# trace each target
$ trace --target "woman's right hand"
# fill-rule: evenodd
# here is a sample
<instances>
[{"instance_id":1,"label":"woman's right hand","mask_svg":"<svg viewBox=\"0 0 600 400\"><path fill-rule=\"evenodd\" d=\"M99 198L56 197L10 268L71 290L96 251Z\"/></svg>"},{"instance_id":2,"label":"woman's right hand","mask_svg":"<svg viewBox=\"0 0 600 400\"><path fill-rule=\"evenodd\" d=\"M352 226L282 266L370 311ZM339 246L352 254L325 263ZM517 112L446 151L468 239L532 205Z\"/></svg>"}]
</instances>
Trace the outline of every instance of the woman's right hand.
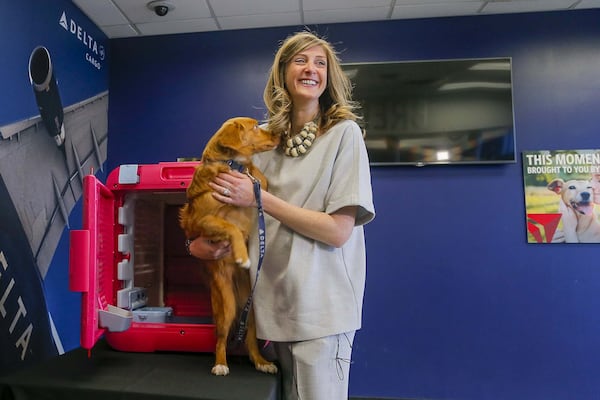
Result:
<instances>
[{"instance_id":1,"label":"woman's right hand","mask_svg":"<svg viewBox=\"0 0 600 400\"><path fill-rule=\"evenodd\" d=\"M202 260L217 260L227 255L231 250L229 241L223 241L215 242L203 237L199 237L189 242L188 250L191 255Z\"/></svg>"}]
</instances>

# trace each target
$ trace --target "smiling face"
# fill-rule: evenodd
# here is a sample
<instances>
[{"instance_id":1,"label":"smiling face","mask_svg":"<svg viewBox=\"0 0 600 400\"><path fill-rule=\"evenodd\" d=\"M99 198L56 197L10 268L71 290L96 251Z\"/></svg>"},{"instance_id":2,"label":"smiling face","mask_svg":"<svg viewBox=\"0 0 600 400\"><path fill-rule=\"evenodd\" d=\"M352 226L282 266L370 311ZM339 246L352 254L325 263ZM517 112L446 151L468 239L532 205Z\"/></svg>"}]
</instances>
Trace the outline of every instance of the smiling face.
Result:
<instances>
[{"instance_id":1,"label":"smiling face","mask_svg":"<svg viewBox=\"0 0 600 400\"><path fill-rule=\"evenodd\" d=\"M325 90L327 85L327 57L323 48L319 45L304 50L294 55L286 65L285 80L286 87L295 105L302 104L313 104L318 105L319 98Z\"/></svg>"},{"instance_id":2,"label":"smiling face","mask_svg":"<svg viewBox=\"0 0 600 400\"><path fill-rule=\"evenodd\" d=\"M592 182L587 180L569 180L565 182L561 179L555 179L548 184L547 188L561 196L562 200L566 206L571 208L577 212L576 215L593 215L594 203L593 205L594 195Z\"/></svg>"}]
</instances>

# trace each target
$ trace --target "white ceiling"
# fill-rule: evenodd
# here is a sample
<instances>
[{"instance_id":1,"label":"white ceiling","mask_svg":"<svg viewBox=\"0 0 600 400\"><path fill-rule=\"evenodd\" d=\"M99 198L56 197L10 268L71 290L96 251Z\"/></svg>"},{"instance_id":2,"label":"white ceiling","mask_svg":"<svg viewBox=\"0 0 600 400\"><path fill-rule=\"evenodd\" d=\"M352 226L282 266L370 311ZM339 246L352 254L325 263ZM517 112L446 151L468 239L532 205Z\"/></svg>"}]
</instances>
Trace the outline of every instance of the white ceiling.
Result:
<instances>
[{"instance_id":1,"label":"white ceiling","mask_svg":"<svg viewBox=\"0 0 600 400\"><path fill-rule=\"evenodd\" d=\"M286 26L295 26L349 22L478 15L600 8L600 0L393 0L165 0L172 9L164 16L159 16L147 6L150 0L71 0L110 38L158 35L240 29Z\"/></svg>"}]
</instances>

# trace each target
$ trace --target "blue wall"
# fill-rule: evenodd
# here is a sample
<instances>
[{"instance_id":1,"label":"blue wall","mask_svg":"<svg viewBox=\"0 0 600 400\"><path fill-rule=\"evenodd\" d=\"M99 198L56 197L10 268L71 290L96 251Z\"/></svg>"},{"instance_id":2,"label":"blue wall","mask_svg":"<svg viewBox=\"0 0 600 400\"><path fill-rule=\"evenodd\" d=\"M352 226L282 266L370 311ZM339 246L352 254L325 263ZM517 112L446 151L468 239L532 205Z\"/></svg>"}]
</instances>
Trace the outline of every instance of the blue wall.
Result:
<instances>
[{"instance_id":1,"label":"blue wall","mask_svg":"<svg viewBox=\"0 0 600 400\"><path fill-rule=\"evenodd\" d=\"M600 382L596 375L600 351L599 339L600 273L598 245L527 245L521 162L509 165L475 166L380 167L371 169L377 217L367 228L368 272L363 328L356 337L350 391L353 396L474 399L591 399L600 396ZM599 148L600 99L600 12L594 10L345 24L315 27L339 47L344 62L510 56L513 60L515 117L518 153L525 150ZM276 28L111 40L111 56L108 170L125 163L153 163L183 156L199 156L205 142L226 118L241 115L263 118L262 91L273 55L280 39L301 28Z\"/></svg>"}]
</instances>

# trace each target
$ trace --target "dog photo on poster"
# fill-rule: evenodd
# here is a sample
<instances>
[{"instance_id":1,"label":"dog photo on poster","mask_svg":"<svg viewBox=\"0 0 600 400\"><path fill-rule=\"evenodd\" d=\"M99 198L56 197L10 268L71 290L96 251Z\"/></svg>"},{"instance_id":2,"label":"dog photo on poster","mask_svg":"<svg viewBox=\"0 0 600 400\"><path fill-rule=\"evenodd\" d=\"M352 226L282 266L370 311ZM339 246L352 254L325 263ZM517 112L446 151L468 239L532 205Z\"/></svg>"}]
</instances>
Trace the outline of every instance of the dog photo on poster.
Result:
<instances>
[{"instance_id":1,"label":"dog photo on poster","mask_svg":"<svg viewBox=\"0 0 600 400\"><path fill-rule=\"evenodd\" d=\"M527 151L522 153L526 214L527 236L528 243L600 243L600 206L595 207L600 203L600 149L593 150L557 150Z\"/></svg>"}]
</instances>

